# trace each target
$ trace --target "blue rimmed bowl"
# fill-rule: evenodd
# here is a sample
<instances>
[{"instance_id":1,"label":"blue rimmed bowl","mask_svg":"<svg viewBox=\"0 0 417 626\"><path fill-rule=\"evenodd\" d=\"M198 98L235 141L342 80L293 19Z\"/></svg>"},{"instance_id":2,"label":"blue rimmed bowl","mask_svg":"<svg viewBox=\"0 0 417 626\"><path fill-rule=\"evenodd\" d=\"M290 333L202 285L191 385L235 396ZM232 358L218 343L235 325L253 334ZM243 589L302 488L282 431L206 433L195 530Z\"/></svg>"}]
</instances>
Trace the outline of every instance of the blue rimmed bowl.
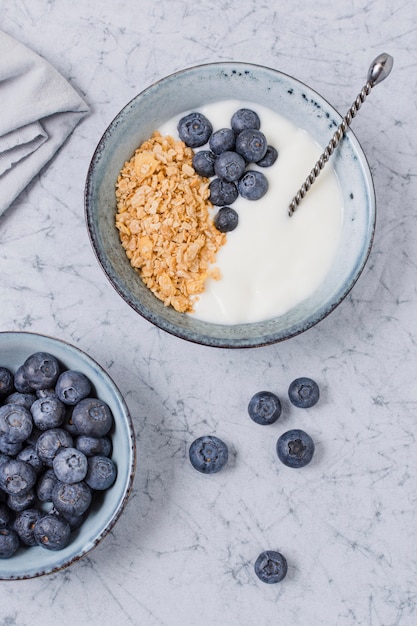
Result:
<instances>
[{"instance_id":1,"label":"blue rimmed bowl","mask_svg":"<svg viewBox=\"0 0 417 626\"><path fill-rule=\"evenodd\" d=\"M226 325L208 323L166 307L149 291L132 268L120 243L115 224L116 199L115 184L120 170L138 146L166 121L184 112L219 100L234 99L261 104L284 116L297 126L306 129L321 146L325 147L342 118L334 108L314 90L292 77L270 68L245 63L228 62L202 65L180 71L163 79L144 90L123 108L104 133L94 153L88 172L85 190L85 212L91 242L98 260L112 285L120 295L136 312L160 328L183 339L212 347L243 348L260 346L282 341L306 331L331 313L350 291L361 274L369 255L374 235L376 212L374 185L366 158L356 137L350 130L332 157L332 164L338 177L344 201L344 216L340 245L329 273L319 288L308 298L283 315L257 323Z\"/></svg>"},{"instance_id":2,"label":"blue rimmed bowl","mask_svg":"<svg viewBox=\"0 0 417 626\"><path fill-rule=\"evenodd\" d=\"M117 478L112 487L100 494L99 502L92 508L82 526L73 532L69 545L63 550L51 551L41 547L22 547L10 558L0 560L0 580L15 580L32 578L60 571L83 557L102 541L114 526L121 515L129 498L133 482L136 463L136 449L133 425L127 406L118 388L103 368L89 356L79 349L62 340L34 333L22 332L0 332L0 365L8 368L13 372L24 362L29 355L39 351L51 353L57 358L63 368L81 371L89 378L92 383L96 396L108 404L114 416L114 426L111 435L113 449L112 457L117 467Z\"/></svg>"}]
</instances>

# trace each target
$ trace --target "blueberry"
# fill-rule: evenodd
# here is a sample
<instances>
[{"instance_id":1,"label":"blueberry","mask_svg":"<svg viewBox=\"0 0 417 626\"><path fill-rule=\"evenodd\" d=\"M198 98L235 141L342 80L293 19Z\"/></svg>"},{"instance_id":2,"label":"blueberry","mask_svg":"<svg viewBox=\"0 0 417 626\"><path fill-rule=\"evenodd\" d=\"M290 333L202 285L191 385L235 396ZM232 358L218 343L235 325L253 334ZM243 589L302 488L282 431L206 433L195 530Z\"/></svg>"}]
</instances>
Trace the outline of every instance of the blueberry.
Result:
<instances>
[{"instance_id":1,"label":"blueberry","mask_svg":"<svg viewBox=\"0 0 417 626\"><path fill-rule=\"evenodd\" d=\"M50 550L60 550L66 547L70 540L71 529L67 521L60 516L48 514L36 521L34 527L34 537L36 544Z\"/></svg>"},{"instance_id":2,"label":"blueberry","mask_svg":"<svg viewBox=\"0 0 417 626\"><path fill-rule=\"evenodd\" d=\"M252 129L243 130L237 137L235 149L248 163L252 162L256 162L264 158L267 151L268 144L265 135L260 130Z\"/></svg>"},{"instance_id":3,"label":"blueberry","mask_svg":"<svg viewBox=\"0 0 417 626\"><path fill-rule=\"evenodd\" d=\"M273 146L269 145L268 146L265 155L262 159L256 162L258 166L263 167L269 167L273 165L277 159L278 157L278 152Z\"/></svg>"},{"instance_id":4,"label":"blueberry","mask_svg":"<svg viewBox=\"0 0 417 626\"><path fill-rule=\"evenodd\" d=\"M74 407L72 415L72 422L78 430L79 434L90 436L100 437L106 435L110 430L113 424L113 417L109 406L104 402L96 398L85 398Z\"/></svg>"},{"instance_id":5,"label":"blueberry","mask_svg":"<svg viewBox=\"0 0 417 626\"><path fill-rule=\"evenodd\" d=\"M36 443L35 450L36 448L36 453L47 467L52 467L54 457L61 448L73 447L73 438L67 431L62 428L56 428L44 431L39 437Z\"/></svg>"},{"instance_id":6,"label":"blueberry","mask_svg":"<svg viewBox=\"0 0 417 626\"><path fill-rule=\"evenodd\" d=\"M53 469L58 480L67 484L78 482L84 479L87 473L87 457L81 452L75 448L70 447L68 448L62 448L56 455L53 460Z\"/></svg>"},{"instance_id":7,"label":"blueberry","mask_svg":"<svg viewBox=\"0 0 417 626\"><path fill-rule=\"evenodd\" d=\"M233 208L227 207L222 207L217 213L214 219L214 224L217 229L221 232L228 232L232 231L237 227L238 223L238 214Z\"/></svg>"},{"instance_id":8,"label":"blueberry","mask_svg":"<svg viewBox=\"0 0 417 626\"><path fill-rule=\"evenodd\" d=\"M220 179L227 182L234 182L240 179L246 167L246 163L243 157L236 152L232 151L225 151L220 154L216 160L214 165L215 173L218 177Z\"/></svg>"},{"instance_id":9,"label":"blueberry","mask_svg":"<svg viewBox=\"0 0 417 626\"><path fill-rule=\"evenodd\" d=\"M37 474L38 476L44 468L43 463L36 453L36 449L34 445L28 444L17 454L16 459L24 461L31 465Z\"/></svg>"},{"instance_id":10,"label":"blueberry","mask_svg":"<svg viewBox=\"0 0 417 626\"><path fill-rule=\"evenodd\" d=\"M22 543L28 546L33 546L37 544L34 536L34 527L37 521L41 519L44 514L39 510L35 508L30 508L18 513L14 521L13 528L17 533Z\"/></svg>"},{"instance_id":11,"label":"blueberry","mask_svg":"<svg viewBox=\"0 0 417 626\"><path fill-rule=\"evenodd\" d=\"M53 469L49 467L40 477L36 485L36 491L38 499L43 502L52 502L52 492L55 485L57 484L58 480Z\"/></svg>"},{"instance_id":12,"label":"blueberry","mask_svg":"<svg viewBox=\"0 0 417 626\"><path fill-rule=\"evenodd\" d=\"M228 460L228 447L222 440L214 436L202 436L192 442L189 451L189 455L190 461L194 468L202 473L209 474L218 472L225 466Z\"/></svg>"},{"instance_id":13,"label":"blueberry","mask_svg":"<svg viewBox=\"0 0 417 626\"><path fill-rule=\"evenodd\" d=\"M236 136L235 132L230 128L222 128L212 134L209 140L209 145L213 153L219 155L224 152L233 150L235 146Z\"/></svg>"},{"instance_id":14,"label":"blueberry","mask_svg":"<svg viewBox=\"0 0 417 626\"><path fill-rule=\"evenodd\" d=\"M45 352L38 352L29 356L23 364L24 378L32 389L43 389L53 387L57 381L60 371L59 363L53 355Z\"/></svg>"},{"instance_id":15,"label":"blueberry","mask_svg":"<svg viewBox=\"0 0 417 626\"><path fill-rule=\"evenodd\" d=\"M96 455L106 456L110 456L112 449L112 445L111 440L107 437L92 437L84 435L79 435L75 441L75 447L82 452L88 457Z\"/></svg>"},{"instance_id":16,"label":"blueberry","mask_svg":"<svg viewBox=\"0 0 417 626\"><path fill-rule=\"evenodd\" d=\"M19 537L14 529L4 528L0 530L0 558L10 558L16 552L20 545Z\"/></svg>"},{"instance_id":17,"label":"blueberry","mask_svg":"<svg viewBox=\"0 0 417 626\"><path fill-rule=\"evenodd\" d=\"M0 367L0 398L4 398L9 395L14 391L14 376L12 372L8 368L4 367Z\"/></svg>"},{"instance_id":18,"label":"blueberry","mask_svg":"<svg viewBox=\"0 0 417 626\"><path fill-rule=\"evenodd\" d=\"M36 497L34 489L30 489L30 490L23 493L15 494L10 494L7 499L7 505L12 511L19 512L29 508L33 506L36 501Z\"/></svg>"},{"instance_id":19,"label":"blueberry","mask_svg":"<svg viewBox=\"0 0 417 626\"><path fill-rule=\"evenodd\" d=\"M7 494L19 494L30 490L36 484L36 471L27 463L17 459L11 459L0 465L0 488L4 490Z\"/></svg>"},{"instance_id":20,"label":"blueberry","mask_svg":"<svg viewBox=\"0 0 417 626\"><path fill-rule=\"evenodd\" d=\"M0 528L4 528L9 526L11 523L13 519L13 513L9 507L4 503L0 503Z\"/></svg>"},{"instance_id":21,"label":"blueberry","mask_svg":"<svg viewBox=\"0 0 417 626\"><path fill-rule=\"evenodd\" d=\"M54 487L52 493L52 502L57 511L65 515L81 515L85 513L91 504L92 496L90 487L83 481L77 483L69 484L58 481Z\"/></svg>"},{"instance_id":22,"label":"blueberry","mask_svg":"<svg viewBox=\"0 0 417 626\"><path fill-rule=\"evenodd\" d=\"M315 447L312 439L305 431L298 429L294 429L284 433L279 438L276 445L277 454L282 463L291 468L300 468L306 466L311 460L313 456Z\"/></svg>"},{"instance_id":23,"label":"blueberry","mask_svg":"<svg viewBox=\"0 0 417 626\"><path fill-rule=\"evenodd\" d=\"M0 453L0 465L5 462L9 460L10 460L10 456L1 452Z\"/></svg>"},{"instance_id":24,"label":"blueberry","mask_svg":"<svg viewBox=\"0 0 417 626\"><path fill-rule=\"evenodd\" d=\"M12 444L16 443L20 443L26 440L32 432L33 424L31 413L25 407L14 404L7 404L0 407L0 435L4 440L4 441Z\"/></svg>"},{"instance_id":25,"label":"blueberry","mask_svg":"<svg viewBox=\"0 0 417 626\"><path fill-rule=\"evenodd\" d=\"M268 425L277 421L281 414L281 403L278 397L274 393L267 391L260 391L253 396L250 401L248 407L248 412L251 419L255 422L262 425Z\"/></svg>"},{"instance_id":26,"label":"blueberry","mask_svg":"<svg viewBox=\"0 0 417 626\"><path fill-rule=\"evenodd\" d=\"M250 200L257 200L264 196L268 189L268 182L265 176L260 172L250 170L245 173L238 183L238 191L243 198Z\"/></svg>"},{"instance_id":27,"label":"blueberry","mask_svg":"<svg viewBox=\"0 0 417 626\"><path fill-rule=\"evenodd\" d=\"M31 393L33 390L29 384L26 378L26 370L22 364L16 371L14 377L14 386L17 391L21 393Z\"/></svg>"},{"instance_id":28,"label":"blueberry","mask_svg":"<svg viewBox=\"0 0 417 626\"><path fill-rule=\"evenodd\" d=\"M306 377L302 377L294 380L290 385L288 391L289 399L293 405L299 408L309 408L315 405L318 401L320 396L319 387L315 381Z\"/></svg>"},{"instance_id":29,"label":"blueberry","mask_svg":"<svg viewBox=\"0 0 417 626\"><path fill-rule=\"evenodd\" d=\"M277 583L283 580L286 576L288 567L286 559L279 551L268 550L261 553L256 560L254 568L256 574L261 581L270 584Z\"/></svg>"},{"instance_id":30,"label":"blueberry","mask_svg":"<svg viewBox=\"0 0 417 626\"><path fill-rule=\"evenodd\" d=\"M213 131L213 128L210 122L202 113L197 112L193 112L180 119L177 128L180 139L188 146L192 148L203 146L209 139Z\"/></svg>"},{"instance_id":31,"label":"blueberry","mask_svg":"<svg viewBox=\"0 0 417 626\"><path fill-rule=\"evenodd\" d=\"M61 426L65 419L66 414L65 406L57 396L49 395L43 398L38 398L32 405L30 410L33 418L33 421L36 427L43 431Z\"/></svg>"},{"instance_id":32,"label":"blueberry","mask_svg":"<svg viewBox=\"0 0 417 626\"><path fill-rule=\"evenodd\" d=\"M242 108L234 113L231 119L231 126L235 133L239 133L246 129L259 129L261 125L260 119L257 113L250 109Z\"/></svg>"},{"instance_id":33,"label":"blueberry","mask_svg":"<svg viewBox=\"0 0 417 626\"><path fill-rule=\"evenodd\" d=\"M85 481L90 488L96 490L106 490L115 482L116 476L116 467L113 461L109 458L104 456L97 455L88 458L88 469Z\"/></svg>"},{"instance_id":34,"label":"blueberry","mask_svg":"<svg viewBox=\"0 0 417 626\"><path fill-rule=\"evenodd\" d=\"M21 442L15 443L10 443L2 436L0 436L0 452L6 455L12 456L16 456L23 448L23 444Z\"/></svg>"},{"instance_id":35,"label":"blueberry","mask_svg":"<svg viewBox=\"0 0 417 626\"><path fill-rule=\"evenodd\" d=\"M230 182L224 181L218 178L214 178L210 183L209 188L210 196L209 194L209 199L213 205L220 206L229 205L233 203L237 198L239 194L236 184L234 182Z\"/></svg>"},{"instance_id":36,"label":"blueberry","mask_svg":"<svg viewBox=\"0 0 417 626\"><path fill-rule=\"evenodd\" d=\"M80 527L86 519L88 514L87 512L84 513L80 515L72 515L55 512L67 521L70 527L71 531L76 529Z\"/></svg>"},{"instance_id":37,"label":"blueberry","mask_svg":"<svg viewBox=\"0 0 417 626\"><path fill-rule=\"evenodd\" d=\"M209 150L202 150L197 152L193 155L192 162L194 169L198 175L209 178L214 176L214 165L216 158L215 154Z\"/></svg>"},{"instance_id":38,"label":"blueberry","mask_svg":"<svg viewBox=\"0 0 417 626\"><path fill-rule=\"evenodd\" d=\"M4 404L17 404L26 408L29 409L35 400L37 399L35 394L31 393L19 392L14 392L5 399Z\"/></svg>"},{"instance_id":39,"label":"blueberry","mask_svg":"<svg viewBox=\"0 0 417 626\"><path fill-rule=\"evenodd\" d=\"M82 372L67 370L60 374L55 387L55 390L58 397L65 405L75 405L82 399L88 397L92 388L90 380Z\"/></svg>"}]
</instances>

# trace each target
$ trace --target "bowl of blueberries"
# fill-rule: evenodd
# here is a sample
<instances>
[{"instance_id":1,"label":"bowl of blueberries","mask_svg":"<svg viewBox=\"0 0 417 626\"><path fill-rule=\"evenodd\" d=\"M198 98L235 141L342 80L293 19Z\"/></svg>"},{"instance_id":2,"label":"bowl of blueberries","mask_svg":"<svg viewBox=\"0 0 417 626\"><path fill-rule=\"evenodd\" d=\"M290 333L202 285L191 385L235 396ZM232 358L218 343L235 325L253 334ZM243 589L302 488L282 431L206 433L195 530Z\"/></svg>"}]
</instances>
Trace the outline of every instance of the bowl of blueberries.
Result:
<instances>
[{"instance_id":1,"label":"bowl of blueberries","mask_svg":"<svg viewBox=\"0 0 417 626\"><path fill-rule=\"evenodd\" d=\"M59 571L84 557L109 533L124 510L132 488L136 463L136 450L133 424L123 397L113 381L101 366L78 348L58 339L34 333L18 332L0 332L0 580L28 579Z\"/></svg>"},{"instance_id":2,"label":"bowl of blueberries","mask_svg":"<svg viewBox=\"0 0 417 626\"><path fill-rule=\"evenodd\" d=\"M341 303L357 281L367 261L374 236L376 206L372 176L365 155L353 132L349 130L333 155L331 162L292 216L287 209L342 119L334 107L312 88L293 77L273 68L238 62L218 62L187 68L157 81L138 94L120 112L105 131L91 159L85 187L85 215L92 247L107 278L122 298L144 319L176 337L211 347L248 348L277 343L303 333L326 317ZM194 188L206 194L208 219L196 216ZM185 179L177 183L177 172Z\"/></svg>"}]
</instances>

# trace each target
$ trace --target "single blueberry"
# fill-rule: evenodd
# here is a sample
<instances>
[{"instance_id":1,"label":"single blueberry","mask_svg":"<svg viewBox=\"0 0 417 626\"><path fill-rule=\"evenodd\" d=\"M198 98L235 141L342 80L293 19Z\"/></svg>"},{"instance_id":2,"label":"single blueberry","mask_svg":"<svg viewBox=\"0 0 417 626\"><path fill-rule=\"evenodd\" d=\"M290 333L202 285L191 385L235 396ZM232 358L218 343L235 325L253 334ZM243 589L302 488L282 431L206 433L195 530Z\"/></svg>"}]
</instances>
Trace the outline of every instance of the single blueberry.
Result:
<instances>
[{"instance_id":1,"label":"single blueberry","mask_svg":"<svg viewBox=\"0 0 417 626\"><path fill-rule=\"evenodd\" d=\"M67 431L62 428L55 428L44 431L39 437L35 445L36 453L47 467L52 467L54 458L60 449L69 447L73 447L73 438Z\"/></svg>"},{"instance_id":2,"label":"single blueberry","mask_svg":"<svg viewBox=\"0 0 417 626\"><path fill-rule=\"evenodd\" d=\"M273 146L269 145L268 146L265 155L262 159L256 162L258 166L263 167L269 167L273 165L277 159L278 157L278 152Z\"/></svg>"},{"instance_id":3,"label":"single blueberry","mask_svg":"<svg viewBox=\"0 0 417 626\"><path fill-rule=\"evenodd\" d=\"M7 442L12 444L16 443L20 443L26 440L31 434L33 427L33 423L31 414L28 409L22 406L14 404L6 404L0 407L0 436Z\"/></svg>"},{"instance_id":4,"label":"single blueberry","mask_svg":"<svg viewBox=\"0 0 417 626\"><path fill-rule=\"evenodd\" d=\"M77 483L69 484L58 481L52 491L52 502L57 511L65 515L81 515L85 513L91 504L92 498L91 488L83 481Z\"/></svg>"},{"instance_id":5,"label":"single blueberry","mask_svg":"<svg viewBox=\"0 0 417 626\"><path fill-rule=\"evenodd\" d=\"M13 528L17 533L22 543L28 546L32 546L36 545L36 541L34 537L34 527L37 521L41 519L44 514L36 508L33 507L22 511L17 514L13 524Z\"/></svg>"},{"instance_id":6,"label":"single blueberry","mask_svg":"<svg viewBox=\"0 0 417 626\"><path fill-rule=\"evenodd\" d=\"M239 193L236 184L233 182L229 182L222 180L219 178L215 178L210 182L209 189L209 199L213 205L219 206L223 206L232 204L238 197Z\"/></svg>"},{"instance_id":7,"label":"single blueberry","mask_svg":"<svg viewBox=\"0 0 417 626\"><path fill-rule=\"evenodd\" d=\"M16 459L11 459L0 465L0 488L4 490L7 494L20 494L30 490L35 485L37 476L35 470L26 462Z\"/></svg>"},{"instance_id":8,"label":"single blueberry","mask_svg":"<svg viewBox=\"0 0 417 626\"><path fill-rule=\"evenodd\" d=\"M0 398L4 398L9 395L14 391L14 376L12 372L6 367L0 366Z\"/></svg>"},{"instance_id":9,"label":"single blueberry","mask_svg":"<svg viewBox=\"0 0 417 626\"><path fill-rule=\"evenodd\" d=\"M55 485L57 484L58 480L53 469L49 467L39 478L36 485L36 491L38 499L43 502L52 502L52 492Z\"/></svg>"},{"instance_id":10,"label":"single blueberry","mask_svg":"<svg viewBox=\"0 0 417 626\"><path fill-rule=\"evenodd\" d=\"M16 532L12 529L6 528L2 528L0 531L0 558L10 558L16 552L20 545L19 537Z\"/></svg>"},{"instance_id":11,"label":"single blueberry","mask_svg":"<svg viewBox=\"0 0 417 626\"><path fill-rule=\"evenodd\" d=\"M315 448L312 438L305 432L299 429L293 429L282 434L277 441L276 448L277 454L282 463L291 468L300 468L306 466L312 459Z\"/></svg>"},{"instance_id":12,"label":"single blueberry","mask_svg":"<svg viewBox=\"0 0 417 626\"><path fill-rule=\"evenodd\" d=\"M24 461L30 464L38 475L42 472L44 466L42 460L37 456L35 445L29 444L24 447L17 455L16 458L20 460Z\"/></svg>"},{"instance_id":13,"label":"single blueberry","mask_svg":"<svg viewBox=\"0 0 417 626\"><path fill-rule=\"evenodd\" d=\"M301 377L294 380L290 385L288 391L289 398L292 404L298 408L309 408L313 406L318 402L320 395L319 387L315 381L306 377Z\"/></svg>"},{"instance_id":14,"label":"single blueberry","mask_svg":"<svg viewBox=\"0 0 417 626\"><path fill-rule=\"evenodd\" d=\"M88 469L85 481L90 488L96 490L106 490L114 483L117 475L115 463L110 458L99 455L88 457Z\"/></svg>"},{"instance_id":15,"label":"single blueberry","mask_svg":"<svg viewBox=\"0 0 417 626\"><path fill-rule=\"evenodd\" d=\"M226 151L231 151L235 148L236 135L234 131L230 128L222 128L222 129L215 131L211 136L209 140L209 145L212 152L218 155Z\"/></svg>"},{"instance_id":16,"label":"single blueberry","mask_svg":"<svg viewBox=\"0 0 417 626\"><path fill-rule=\"evenodd\" d=\"M103 401L97 398L85 398L78 403L74 408L72 414L72 422L78 430L79 434L98 437L104 436L108 434L113 424L113 416L109 406Z\"/></svg>"},{"instance_id":17,"label":"single blueberry","mask_svg":"<svg viewBox=\"0 0 417 626\"><path fill-rule=\"evenodd\" d=\"M20 512L27 509L32 507L36 501L36 494L33 488L23 493L15 494L10 494L7 499L7 505L11 510L16 512Z\"/></svg>"},{"instance_id":18,"label":"single blueberry","mask_svg":"<svg viewBox=\"0 0 417 626\"><path fill-rule=\"evenodd\" d=\"M55 387L55 390L58 397L65 405L75 405L82 399L88 397L92 389L91 383L87 376L81 372L69 370L66 370L60 374Z\"/></svg>"},{"instance_id":19,"label":"single blueberry","mask_svg":"<svg viewBox=\"0 0 417 626\"><path fill-rule=\"evenodd\" d=\"M215 175L214 169L214 165L216 158L215 154L209 150L202 150L194 153L192 160L192 164L196 173L201 176L209 178Z\"/></svg>"},{"instance_id":20,"label":"single blueberry","mask_svg":"<svg viewBox=\"0 0 417 626\"><path fill-rule=\"evenodd\" d=\"M283 580L287 573L288 567L286 559L279 551L268 550L261 553L256 560L254 568L256 574L261 581L270 584L277 583Z\"/></svg>"},{"instance_id":21,"label":"single blueberry","mask_svg":"<svg viewBox=\"0 0 417 626\"><path fill-rule=\"evenodd\" d=\"M88 457L97 455L106 456L110 456L112 449L112 444L110 438L106 437L92 437L84 435L79 435L75 440L75 447L82 452Z\"/></svg>"},{"instance_id":22,"label":"single blueberry","mask_svg":"<svg viewBox=\"0 0 417 626\"><path fill-rule=\"evenodd\" d=\"M17 404L26 408L29 409L35 400L37 399L35 394L31 393L15 392L10 395L4 400L4 404Z\"/></svg>"},{"instance_id":23,"label":"single blueberry","mask_svg":"<svg viewBox=\"0 0 417 626\"><path fill-rule=\"evenodd\" d=\"M215 173L218 177L220 179L227 182L235 182L240 179L246 167L246 163L243 157L236 152L230 151L225 151L220 154L216 160L214 165Z\"/></svg>"},{"instance_id":24,"label":"single blueberry","mask_svg":"<svg viewBox=\"0 0 417 626\"><path fill-rule=\"evenodd\" d=\"M13 513L6 503L0 503L0 528L4 528L10 526L11 523L13 519Z\"/></svg>"},{"instance_id":25,"label":"single blueberry","mask_svg":"<svg viewBox=\"0 0 417 626\"><path fill-rule=\"evenodd\" d=\"M248 412L251 419L258 424L263 425L269 425L277 421L281 414L281 403L278 397L274 393L267 391L259 391L251 399L248 406Z\"/></svg>"},{"instance_id":26,"label":"single blueberry","mask_svg":"<svg viewBox=\"0 0 417 626\"><path fill-rule=\"evenodd\" d=\"M233 115L231 119L231 127L235 133L239 133L246 129L259 129L261 125L260 119L258 115L254 110L243 108L236 111Z\"/></svg>"},{"instance_id":27,"label":"single blueberry","mask_svg":"<svg viewBox=\"0 0 417 626\"><path fill-rule=\"evenodd\" d=\"M66 416L66 411L64 403L56 396L49 395L42 398L38 398L32 405L30 411L32 415L35 426L42 431L44 431L52 428L56 428L62 425Z\"/></svg>"},{"instance_id":28,"label":"single blueberry","mask_svg":"<svg viewBox=\"0 0 417 626\"><path fill-rule=\"evenodd\" d=\"M36 544L50 550L60 550L66 547L70 540L71 529L67 521L60 516L49 514L43 516L35 522L34 529L34 537Z\"/></svg>"},{"instance_id":29,"label":"single blueberry","mask_svg":"<svg viewBox=\"0 0 417 626\"><path fill-rule=\"evenodd\" d=\"M72 447L62 448L56 455L53 460L53 469L58 480L67 484L78 482L84 479L87 473L87 457L77 449Z\"/></svg>"},{"instance_id":30,"label":"single blueberry","mask_svg":"<svg viewBox=\"0 0 417 626\"><path fill-rule=\"evenodd\" d=\"M22 366L24 370L24 377L33 390L49 388L54 386L58 378L60 372L60 368L57 358L50 354L45 352L37 352L28 357Z\"/></svg>"},{"instance_id":31,"label":"single blueberry","mask_svg":"<svg viewBox=\"0 0 417 626\"><path fill-rule=\"evenodd\" d=\"M233 208L229 207L222 207L217 213L214 218L214 225L219 231L223 233L233 231L237 227L238 223L238 214Z\"/></svg>"},{"instance_id":32,"label":"single blueberry","mask_svg":"<svg viewBox=\"0 0 417 626\"><path fill-rule=\"evenodd\" d=\"M189 450L189 455L190 461L195 469L205 474L215 473L221 470L226 464L228 460L228 447L222 440L214 436L202 436L193 441Z\"/></svg>"},{"instance_id":33,"label":"single blueberry","mask_svg":"<svg viewBox=\"0 0 417 626\"><path fill-rule=\"evenodd\" d=\"M237 136L235 150L249 163L253 162L255 163L265 157L268 145L265 135L259 130L251 129L244 130Z\"/></svg>"},{"instance_id":34,"label":"single blueberry","mask_svg":"<svg viewBox=\"0 0 417 626\"><path fill-rule=\"evenodd\" d=\"M26 379L26 370L22 364L16 371L14 377L14 386L17 391L21 393L30 393L34 391Z\"/></svg>"},{"instance_id":35,"label":"single blueberry","mask_svg":"<svg viewBox=\"0 0 417 626\"><path fill-rule=\"evenodd\" d=\"M192 148L203 146L209 139L213 131L212 123L201 113L197 112L193 112L180 119L177 128L180 139L188 146Z\"/></svg>"},{"instance_id":36,"label":"single blueberry","mask_svg":"<svg viewBox=\"0 0 417 626\"><path fill-rule=\"evenodd\" d=\"M263 172L248 170L243 176L238 183L238 191L243 198L254 201L259 199L264 196L268 189L268 182L266 178L262 173Z\"/></svg>"},{"instance_id":37,"label":"single blueberry","mask_svg":"<svg viewBox=\"0 0 417 626\"><path fill-rule=\"evenodd\" d=\"M23 448L23 444L20 442L14 443L10 443L2 436L0 436L0 453L13 457L17 455Z\"/></svg>"}]
</instances>

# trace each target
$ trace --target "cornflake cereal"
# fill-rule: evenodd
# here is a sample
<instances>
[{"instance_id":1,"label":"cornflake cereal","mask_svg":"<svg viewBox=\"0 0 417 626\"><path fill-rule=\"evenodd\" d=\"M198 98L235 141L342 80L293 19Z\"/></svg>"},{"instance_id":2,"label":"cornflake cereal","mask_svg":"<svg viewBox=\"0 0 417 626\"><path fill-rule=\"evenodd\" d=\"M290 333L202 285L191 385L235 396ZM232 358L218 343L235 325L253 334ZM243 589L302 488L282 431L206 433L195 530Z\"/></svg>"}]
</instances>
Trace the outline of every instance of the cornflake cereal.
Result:
<instances>
[{"instance_id":1,"label":"cornflake cereal","mask_svg":"<svg viewBox=\"0 0 417 626\"><path fill-rule=\"evenodd\" d=\"M210 215L209 180L196 174L192 165L193 151L182 142L155 131L150 139L142 144L120 172L116 185L117 210L116 215L116 224L122 244L133 268L137 271L146 285L166 306L170 305L179 312L192 312L195 299L204 289L205 280L209 277L220 279L219 269L214 267L217 251L226 242L225 234L217 230Z\"/></svg>"}]
</instances>

